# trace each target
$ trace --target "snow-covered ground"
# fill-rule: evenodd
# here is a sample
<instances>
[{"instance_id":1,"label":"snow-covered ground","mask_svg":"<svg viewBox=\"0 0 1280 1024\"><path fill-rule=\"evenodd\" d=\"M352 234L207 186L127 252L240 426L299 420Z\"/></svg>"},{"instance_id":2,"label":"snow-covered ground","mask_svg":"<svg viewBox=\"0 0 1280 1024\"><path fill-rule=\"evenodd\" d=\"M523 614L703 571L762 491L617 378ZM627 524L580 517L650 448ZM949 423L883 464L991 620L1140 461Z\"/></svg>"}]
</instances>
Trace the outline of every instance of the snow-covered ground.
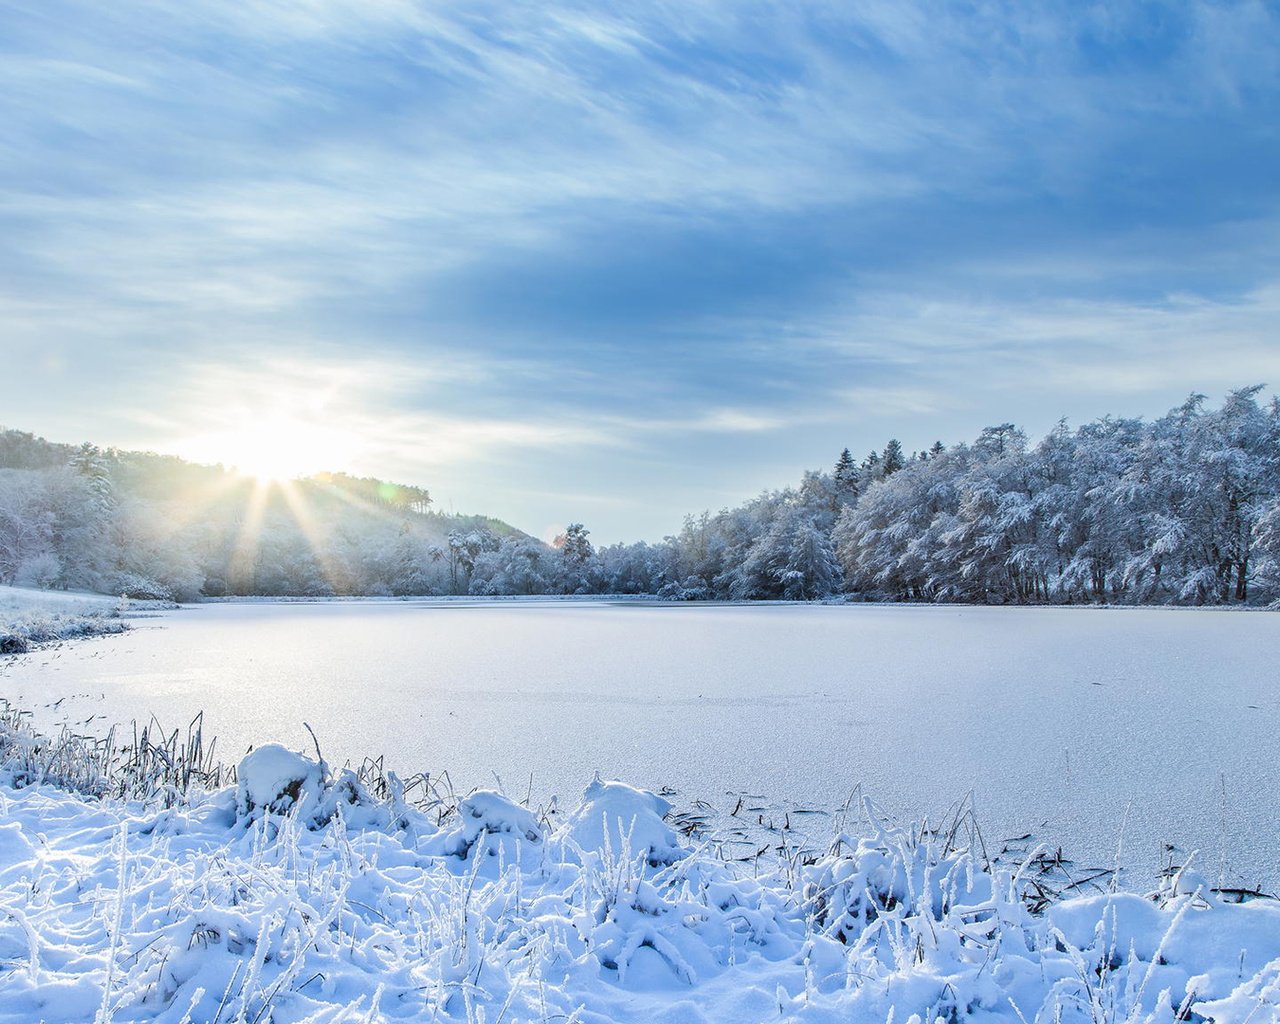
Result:
<instances>
[{"instance_id":1,"label":"snow-covered ground","mask_svg":"<svg viewBox=\"0 0 1280 1024\"><path fill-rule=\"evenodd\" d=\"M654 790L670 787L682 809L696 801L725 827L786 825L824 842L833 812L857 785L901 820L938 819L970 792L991 844L1026 834L1063 846L1080 869L1113 864L1118 846L1131 883L1151 886L1174 843L1176 860L1195 849L1211 881L1280 890L1280 795L1275 768L1280 719L1274 652L1280 649L1280 615L1223 611L841 606L709 607L551 603L470 605L389 602L199 606L136 622L126 636L0 662L0 696L41 711L43 725L89 728L155 716L173 728L205 710L205 731L232 762L250 746L274 740L309 749L308 721L334 764L379 754L401 772L447 772L458 792L484 786L567 806L596 770Z\"/></svg>"},{"instance_id":2,"label":"snow-covered ground","mask_svg":"<svg viewBox=\"0 0 1280 1024\"><path fill-rule=\"evenodd\" d=\"M332 1022L411 1021L744 1024L847 1021L1170 1024L1183 1020L1262 1024L1280 1019L1280 905L1267 899L1234 905L1215 898L1203 876L1189 868L1149 897L1119 891L1054 899L1064 877L1044 860L990 864L972 845L971 829L899 830L882 824L860 839L840 836L812 863L786 855L733 864L671 830L663 798L616 783L592 782L571 814L541 818L495 792L477 792L459 803L412 806L394 777L379 798L352 776L275 745L260 747L241 762L237 786L185 796L163 789L132 801L87 798L53 784L61 772L82 788L96 788L72 742L54 751L12 720L0 724L0 1022Z\"/></svg>"},{"instance_id":3,"label":"snow-covered ground","mask_svg":"<svg viewBox=\"0 0 1280 1024\"><path fill-rule=\"evenodd\" d=\"M123 631L126 627L119 617L129 604L116 598L91 593L52 591L0 585L0 655L25 652L33 647L68 639Z\"/></svg>"}]
</instances>

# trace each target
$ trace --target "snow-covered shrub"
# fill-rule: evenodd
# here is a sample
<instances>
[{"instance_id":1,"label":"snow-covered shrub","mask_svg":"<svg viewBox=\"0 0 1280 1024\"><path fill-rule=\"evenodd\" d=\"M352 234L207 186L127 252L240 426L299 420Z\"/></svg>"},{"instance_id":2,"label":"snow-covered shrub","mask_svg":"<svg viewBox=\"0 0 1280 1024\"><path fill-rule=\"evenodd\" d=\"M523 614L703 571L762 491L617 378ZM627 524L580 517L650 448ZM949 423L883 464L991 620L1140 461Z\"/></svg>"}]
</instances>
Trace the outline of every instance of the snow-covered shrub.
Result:
<instances>
[{"instance_id":1,"label":"snow-covered shrub","mask_svg":"<svg viewBox=\"0 0 1280 1024\"><path fill-rule=\"evenodd\" d=\"M238 763L234 813L242 826L266 816L289 816L308 829L321 828L340 816L350 827L385 829L404 826L405 811L395 775L390 776L392 794L389 800L380 800L371 795L354 772L345 768L334 777L323 760L312 760L277 743L268 743L250 752Z\"/></svg>"},{"instance_id":2,"label":"snow-covered shrub","mask_svg":"<svg viewBox=\"0 0 1280 1024\"><path fill-rule=\"evenodd\" d=\"M699 576L692 575L685 578L683 582L669 580L658 589L656 596L662 600L679 601L697 601L709 599L712 595L705 579Z\"/></svg>"},{"instance_id":3,"label":"snow-covered shrub","mask_svg":"<svg viewBox=\"0 0 1280 1024\"><path fill-rule=\"evenodd\" d=\"M535 815L529 810L497 792L482 790L471 794L459 804L457 825L444 839L446 853L465 859L478 849L490 857L502 856L506 863L519 863L523 854L541 846L544 841L543 831Z\"/></svg>"},{"instance_id":4,"label":"snow-covered shrub","mask_svg":"<svg viewBox=\"0 0 1280 1024\"><path fill-rule=\"evenodd\" d=\"M674 832L663 819L671 810L671 803L653 793L613 781L603 781L597 776L585 789L581 806L571 815L565 834L582 851L595 853L628 851L635 854L642 854L649 865L654 867L671 864L686 855Z\"/></svg>"},{"instance_id":5,"label":"snow-covered shrub","mask_svg":"<svg viewBox=\"0 0 1280 1024\"><path fill-rule=\"evenodd\" d=\"M806 905L818 930L844 943L855 943L885 918L901 919L905 915L926 915L938 920L955 911L979 915L994 912L994 887L999 871L988 866L969 848L957 848L954 835L897 827L888 823L869 801L864 801L865 816L872 826L871 835L858 838L840 835L829 854L804 870L802 888ZM1005 887L1017 891L1017 879L1004 877Z\"/></svg>"},{"instance_id":6,"label":"snow-covered shrub","mask_svg":"<svg viewBox=\"0 0 1280 1024\"><path fill-rule=\"evenodd\" d=\"M238 817L246 820L268 813L283 815L298 809L313 810L323 790L322 765L277 743L269 743L250 752L241 761L237 770L237 787L236 808Z\"/></svg>"},{"instance_id":7,"label":"snow-covered shrub","mask_svg":"<svg viewBox=\"0 0 1280 1024\"><path fill-rule=\"evenodd\" d=\"M585 910L572 917L575 930L596 961L607 971L615 971L618 984L667 987L673 982L689 987L717 976L737 962L756 956L785 956L793 949L784 937L789 910L787 894L738 875L725 863L687 851L684 859L655 870L642 851L634 853L625 845L614 852L607 841L602 855L585 860L580 880Z\"/></svg>"},{"instance_id":8,"label":"snow-covered shrub","mask_svg":"<svg viewBox=\"0 0 1280 1024\"><path fill-rule=\"evenodd\" d=\"M174 594L171 587L157 579L135 572L122 572L110 574L103 583L108 592L139 600L152 600L170 602L174 600Z\"/></svg>"}]
</instances>

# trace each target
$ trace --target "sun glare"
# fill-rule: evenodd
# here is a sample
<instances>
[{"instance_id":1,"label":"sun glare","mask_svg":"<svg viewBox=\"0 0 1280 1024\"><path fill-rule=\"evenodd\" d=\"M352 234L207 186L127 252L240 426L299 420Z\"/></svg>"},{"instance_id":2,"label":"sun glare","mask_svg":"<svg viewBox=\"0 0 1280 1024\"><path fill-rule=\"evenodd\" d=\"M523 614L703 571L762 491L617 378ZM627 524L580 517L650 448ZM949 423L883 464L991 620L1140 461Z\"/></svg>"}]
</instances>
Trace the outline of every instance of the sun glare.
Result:
<instances>
[{"instance_id":1,"label":"sun glare","mask_svg":"<svg viewBox=\"0 0 1280 1024\"><path fill-rule=\"evenodd\" d=\"M281 416L252 419L243 426L201 437L197 446L204 460L221 463L263 481L286 481L330 469L340 469L346 461L348 442L337 430L318 423Z\"/></svg>"}]
</instances>

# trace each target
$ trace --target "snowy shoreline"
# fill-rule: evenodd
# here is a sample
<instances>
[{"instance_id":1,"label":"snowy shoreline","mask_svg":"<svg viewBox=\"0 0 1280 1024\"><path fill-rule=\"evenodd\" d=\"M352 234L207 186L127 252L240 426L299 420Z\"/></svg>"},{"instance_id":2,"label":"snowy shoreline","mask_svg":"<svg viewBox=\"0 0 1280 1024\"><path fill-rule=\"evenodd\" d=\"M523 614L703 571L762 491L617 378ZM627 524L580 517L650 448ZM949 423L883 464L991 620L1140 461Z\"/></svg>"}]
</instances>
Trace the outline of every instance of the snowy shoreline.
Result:
<instances>
[{"instance_id":1,"label":"snowy shoreline","mask_svg":"<svg viewBox=\"0 0 1280 1024\"><path fill-rule=\"evenodd\" d=\"M1280 611L1280 603L1269 605L1195 605L1088 602L1057 603L1049 602L1004 604L954 601L898 601L862 598L852 595L806 600L791 599L691 600L658 597L650 594L490 595L425 595L304 595L300 596L246 595L203 597L198 601L180 604L176 607L197 607L201 605L308 604L375 604L476 607L522 605L623 605L651 608L760 608L821 606L825 607L898 608L954 610L960 609L1065 610L1163 611L1185 613L1223 612L1242 613L1264 613Z\"/></svg>"},{"instance_id":2,"label":"snowy shoreline","mask_svg":"<svg viewBox=\"0 0 1280 1024\"><path fill-rule=\"evenodd\" d=\"M1187 613L1218 612L1264 612L1280 610L1280 605L1195 605L1110 603L1101 602L988 604L973 602L952 602L871 600L849 595L807 600L683 600L646 594L422 595L254 595L206 596L192 602L126 599L98 593L51 591L0 585L0 637L28 628L33 643L117 633L129 628L121 619L157 611L178 610L206 605L411 605L450 607L506 607L514 605L629 606L652 608L757 608L823 606L829 607L975 609L1165 611Z\"/></svg>"},{"instance_id":3,"label":"snowy shoreline","mask_svg":"<svg viewBox=\"0 0 1280 1024\"><path fill-rule=\"evenodd\" d=\"M132 599L84 591L62 591L0 585L0 657L25 653L65 641L120 634L129 629L129 619L149 617L157 612L175 610L181 607L173 601Z\"/></svg>"},{"instance_id":4,"label":"snowy shoreline","mask_svg":"<svg viewBox=\"0 0 1280 1024\"><path fill-rule=\"evenodd\" d=\"M0 586L0 656L25 653L35 648L65 640L120 633L129 628L122 618L122 603L119 599L97 594L43 591L32 589Z\"/></svg>"},{"instance_id":5,"label":"snowy shoreline","mask_svg":"<svg viewBox=\"0 0 1280 1024\"><path fill-rule=\"evenodd\" d=\"M973 823L960 815L944 829L895 828L863 804L874 827L865 839L838 832L824 854L725 861L714 843L675 832L665 799L618 783L592 782L572 815L540 815L494 792L476 792L458 800L391 773L332 771L322 761L268 743L240 761L235 786L223 785L197 741L106 757L87 740L41 738L13 713L0 726L0 1022L111 1020L334 1022L343 1020L680 1021L718 1022L893 1020L1236 1022L1280 1019L1280 902L1259 899L1238 903L1214 893L1191 865L1169 877L1156 893L1101 891L1079 895L1045 850L1008 863L987 861Z\"/></svg>"}]
</instances>

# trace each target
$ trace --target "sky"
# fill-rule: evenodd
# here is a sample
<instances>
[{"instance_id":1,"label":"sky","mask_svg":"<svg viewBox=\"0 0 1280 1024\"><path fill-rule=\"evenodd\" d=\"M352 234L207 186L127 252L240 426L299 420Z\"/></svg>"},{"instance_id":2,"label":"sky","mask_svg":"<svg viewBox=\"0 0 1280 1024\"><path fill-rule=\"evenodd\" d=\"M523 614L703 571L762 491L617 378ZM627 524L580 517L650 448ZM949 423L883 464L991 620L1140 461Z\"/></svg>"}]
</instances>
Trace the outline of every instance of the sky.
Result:
<instances>
[{"instance_id":1,"label":"sky","mask_svg":"<svg viewBox=\"0 0 1280 1024\"><path fill-rule=\"evenodd\" d=\"M339 469L427 486L441 509L492 514L541 536L582 520L598 542L661 538L687 513L731 505L897 436L908 450L972 439L984 425L1013 420L1038 437L1062 417L1076 425L1105 414L1158 416L1188 395L1280 381L1280 7L1273 3L890 2L420 3L403 0L258 0L254 3L0 0L0 424L47 436L246 465L265 451L289 470Z\"/></svg>"}]
</instances>

